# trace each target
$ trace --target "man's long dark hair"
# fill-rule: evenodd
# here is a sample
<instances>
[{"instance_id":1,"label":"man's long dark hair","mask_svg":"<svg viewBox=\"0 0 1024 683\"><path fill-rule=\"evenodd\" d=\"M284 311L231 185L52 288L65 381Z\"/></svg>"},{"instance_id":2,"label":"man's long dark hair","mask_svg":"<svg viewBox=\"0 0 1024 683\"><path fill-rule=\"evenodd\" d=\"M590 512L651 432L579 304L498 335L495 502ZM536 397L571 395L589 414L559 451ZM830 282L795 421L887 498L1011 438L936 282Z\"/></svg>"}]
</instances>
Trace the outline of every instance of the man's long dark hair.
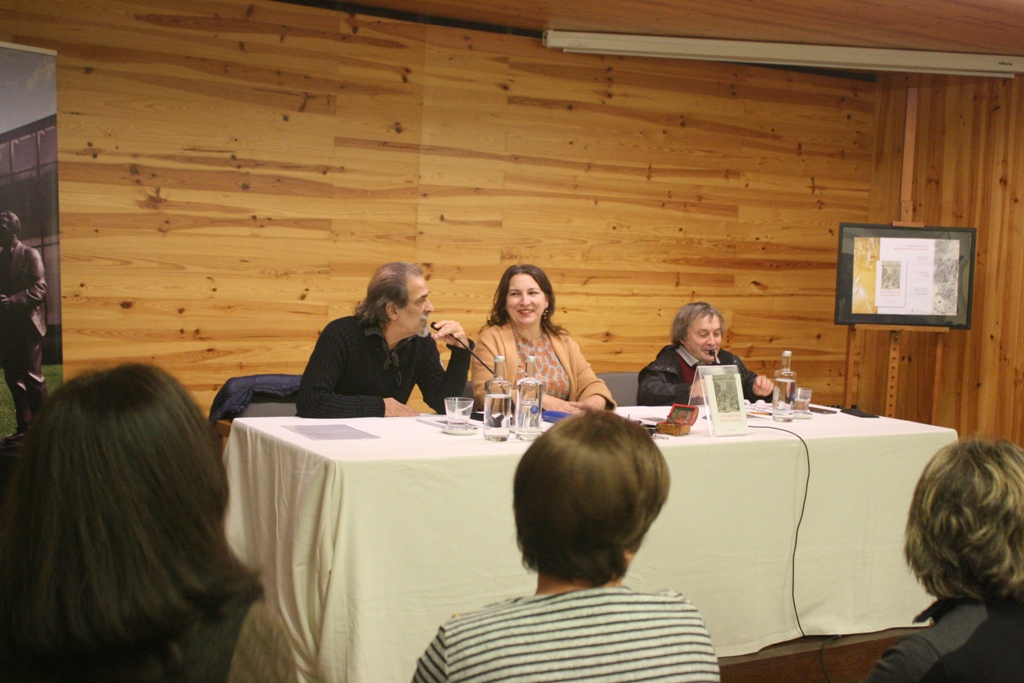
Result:
<instances>
[{"instance_id":1,"label":"man's long dark hair","mask_svg":"<svg viewBox=\"0 0 1024 683\"><path fill-rule=\"evenodd\" d=\"M375 272L368 284L366 298L356 306L354 315L364 327L375 325L386 326L390 321L386 306L392 302L398 309L404 309L408 303L408 282L410 278L424 277L423 271L418 265L402 262L392 262L380 266Z\"/></svg>"},{"instance_id":2,"label":"man's long dark hair","mask_svg":"<svg viewBox=\"0 0 1024 683\"><path fill-rule=\"evenodd\" d=\"M0 519L0 671L22 671L22 680L143 680L173 672L180 659L180 641L201 618L216 618L234 600L255 598L262 592L257 578L230 551L223 528L229 490L218 439L185 389L165 372L146 365L127 365L73 379L53 393L26 435Z\"/></svg>"}]
</instances>

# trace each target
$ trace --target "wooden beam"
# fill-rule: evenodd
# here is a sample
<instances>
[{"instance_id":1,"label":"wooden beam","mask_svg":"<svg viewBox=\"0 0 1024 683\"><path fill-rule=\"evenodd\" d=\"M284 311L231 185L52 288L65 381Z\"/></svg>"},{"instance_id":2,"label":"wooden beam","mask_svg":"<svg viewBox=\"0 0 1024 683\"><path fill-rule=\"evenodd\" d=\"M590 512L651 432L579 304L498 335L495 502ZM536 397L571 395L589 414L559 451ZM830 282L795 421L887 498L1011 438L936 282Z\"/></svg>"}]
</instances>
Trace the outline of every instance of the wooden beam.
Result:
<instances>
[{"instance_id":1,"label":"wooden beam","mask_svg":"<svg viewBox=\"0 0 1024 683\"><path fill-rule=\"evenodd\" d=\"M890 331L889 336L889 342L888 361L886 379L886 403L885 416L892 418L896 418L896 406L898 394L898 385L900 354L900 340L901 330L895 329Z\"/></svg>"},{"instance_id":2,"label":"wooden beam","mask_svg":"<svg viewBox=\"0 0 1024 683\"><path fill-rule=\"evenodd\" d=\"M913 198L914 176L914 164L916 140L916 128L918 104L918 90L914 86L907 89L907 99L905 119L903 156L900 207L900 221L908 222L913 220L914 208Z\"/></svg>"},{"instance_id":3,"label":"wooden beam","mask_svg":"<svg viewBox=\"0 0 1024 683\"><path fill-rule=\"evenodd\" d=\"M938 421L938 410L942 393L942 368L945 336L939 335L936 339L935 364L933 383L931 414L931 424L936 425Z\"/></svg>"},{"instance_id":4,"label":"wooden beam","mask_svg":"<svg viewBox=\"0 0 1024 683\"><path fill-rule=\"evenodd\" d=\"M843 407L848 408L852 408L853 382L853 377L855 370L856 328L855 324L848 327L846 354Z\"/></svg>"}]
</instances>

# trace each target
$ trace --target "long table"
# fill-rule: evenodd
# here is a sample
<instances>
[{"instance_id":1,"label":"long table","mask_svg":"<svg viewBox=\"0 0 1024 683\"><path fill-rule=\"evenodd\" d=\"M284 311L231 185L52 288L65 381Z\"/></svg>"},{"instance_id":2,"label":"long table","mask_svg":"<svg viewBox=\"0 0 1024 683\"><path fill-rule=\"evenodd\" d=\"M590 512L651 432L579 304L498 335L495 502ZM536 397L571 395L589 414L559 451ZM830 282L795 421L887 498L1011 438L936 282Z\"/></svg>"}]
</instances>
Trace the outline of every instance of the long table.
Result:
<instances>
[{"instance_id":1,"label":"long table","mask_svg":"<svg viewBox=\"0 0 1024 683\"><path fill-rule=\"evenodd\" d=\"M511 505L513 473L526 442L487 443L481 436L451 436L417 418L314 420L284 417L235 419L225 451L231 494L226 527L231 544L244 560L261 570L269 599L282 614L298 654L301 677L331 682L384 683L410 680L417 660L440 624L452 616L509 597L533 593L536 579L520 564ZM906 626L930 602L902 561L902 537L910 495L923 466L936 450L957 438L953 430L885 418L869 419L837 414L783 424L752 418L749 436L713 438L702 419L690 435L656 440L671 467L671 494L626 577L626 585L645 592L668 588L685 593L703 613L719 656L743 654L802 635L859 633ZM313 438L298 431L337 428L364 438ZM664 408L619 408L632 418L663 416Z\"/></svg>"}]
</instances>

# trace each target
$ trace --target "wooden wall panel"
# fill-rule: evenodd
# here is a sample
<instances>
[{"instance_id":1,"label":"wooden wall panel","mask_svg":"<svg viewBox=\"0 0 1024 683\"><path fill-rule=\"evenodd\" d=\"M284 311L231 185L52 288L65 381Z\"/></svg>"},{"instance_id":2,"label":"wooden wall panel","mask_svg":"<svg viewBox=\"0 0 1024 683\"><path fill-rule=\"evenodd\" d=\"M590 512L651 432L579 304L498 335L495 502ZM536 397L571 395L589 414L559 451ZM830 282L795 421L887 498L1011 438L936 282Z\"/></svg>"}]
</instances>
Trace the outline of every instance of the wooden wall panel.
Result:
<instances>
[{"instance_id":1,"label":"wooden wall panel","mask_svg":"<svg viewBox=\"0 0 1024 683\"><path fill-rule=\"evenodd\" d=\"M509 263L534 262L547 270L556 286L558 314L598 371L640 370L665 342L673 312L684 302L707 298L726 312L730 346L757 370L770 373L784 347L794 351L794 366L822 403L841 401L846 330L832 325L837 223L867 220L872 210L872 175L891 161L876 145L876 111L887 94L871 82L739 65L569 55L545 49L534 39L385 20L272 2L131 0L37 3L0 0L0 38L57 50L65 357L69 377L95 364L137 359L157 363L182 378L204 406L224 379L253 372L301 372L319 330L332 318L351 312L376 264L409 259L427 267L437 316L459 318L473 335L484 323L497 280Z\"/></svg>"},{"instance_id":2,"label":"wooden wall panel","mask_svg":"<svg viewBox=\"0 0 1024 683\"><path fill-rule=\"evenodd\" d=\"M1024 442L1024 414L1020 411L1024 394L1024 300L1024 211L1020 199L1024 191L1024 86L1019 79L974 79L936 76L911 78L887 77L880 85L879 148L894 150L903 143L903 101L907 87L919 88L919 110L915 167L914 220L931 225L978 228L978 238L972 330L948 333L941 376L943 392L938 409L938 423L955 428L963 436L978 434ZM904 335L900 376L899 416L929 422L934 367L934 335ZM883 335L865 336L860 367L860 403L869 409L882 410L885 401L878 387L884 384L884 354L878 351ZM878 155L872 196L886 200L872 203L873 222L888 222L898 216L898 196L891 191L892 178L898 178L899 154Z\"/></svg>"},{"instance_id":3,"label":"wooden wall panel","mask_svg":"<svg viewBox=\"0 0 1024 683\"><path fill-rule=\"evenodd\" d=\"M1024 22L1021 5L1005 0L904 0L886 3L840 0L824 3L817 0L786 0L752 3L747 0L719 0L711 4L703 0L628 0L617 2L602 0L428 0L373 0L372 6L412 13L538 31L554 28L563 30L792 43L814 45L836 45L1017 55L1024 54L1024 37L1018 29Z\"/></svg>"}]
</instances>

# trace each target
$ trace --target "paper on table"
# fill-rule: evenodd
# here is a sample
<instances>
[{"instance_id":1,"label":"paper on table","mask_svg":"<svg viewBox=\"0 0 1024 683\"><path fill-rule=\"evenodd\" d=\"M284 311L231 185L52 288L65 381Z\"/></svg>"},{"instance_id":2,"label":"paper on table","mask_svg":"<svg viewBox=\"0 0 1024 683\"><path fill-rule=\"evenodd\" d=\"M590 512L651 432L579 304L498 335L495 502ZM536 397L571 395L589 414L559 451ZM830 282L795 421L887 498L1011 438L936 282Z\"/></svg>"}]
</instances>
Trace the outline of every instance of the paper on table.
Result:
<instances>
[{"instance_id":1,"label":"paper on table","mask_svg":"<svg viewBox=\"0 0 1024 683\"><path fill-rule=\"evenodd\" d=\"M325 424L321 425L284 425L284 428L295 432L307 438L314 440L341 440L364 439L376 439L381 437L364 432L344 424Z\"/></svg>"}]
</instances>

